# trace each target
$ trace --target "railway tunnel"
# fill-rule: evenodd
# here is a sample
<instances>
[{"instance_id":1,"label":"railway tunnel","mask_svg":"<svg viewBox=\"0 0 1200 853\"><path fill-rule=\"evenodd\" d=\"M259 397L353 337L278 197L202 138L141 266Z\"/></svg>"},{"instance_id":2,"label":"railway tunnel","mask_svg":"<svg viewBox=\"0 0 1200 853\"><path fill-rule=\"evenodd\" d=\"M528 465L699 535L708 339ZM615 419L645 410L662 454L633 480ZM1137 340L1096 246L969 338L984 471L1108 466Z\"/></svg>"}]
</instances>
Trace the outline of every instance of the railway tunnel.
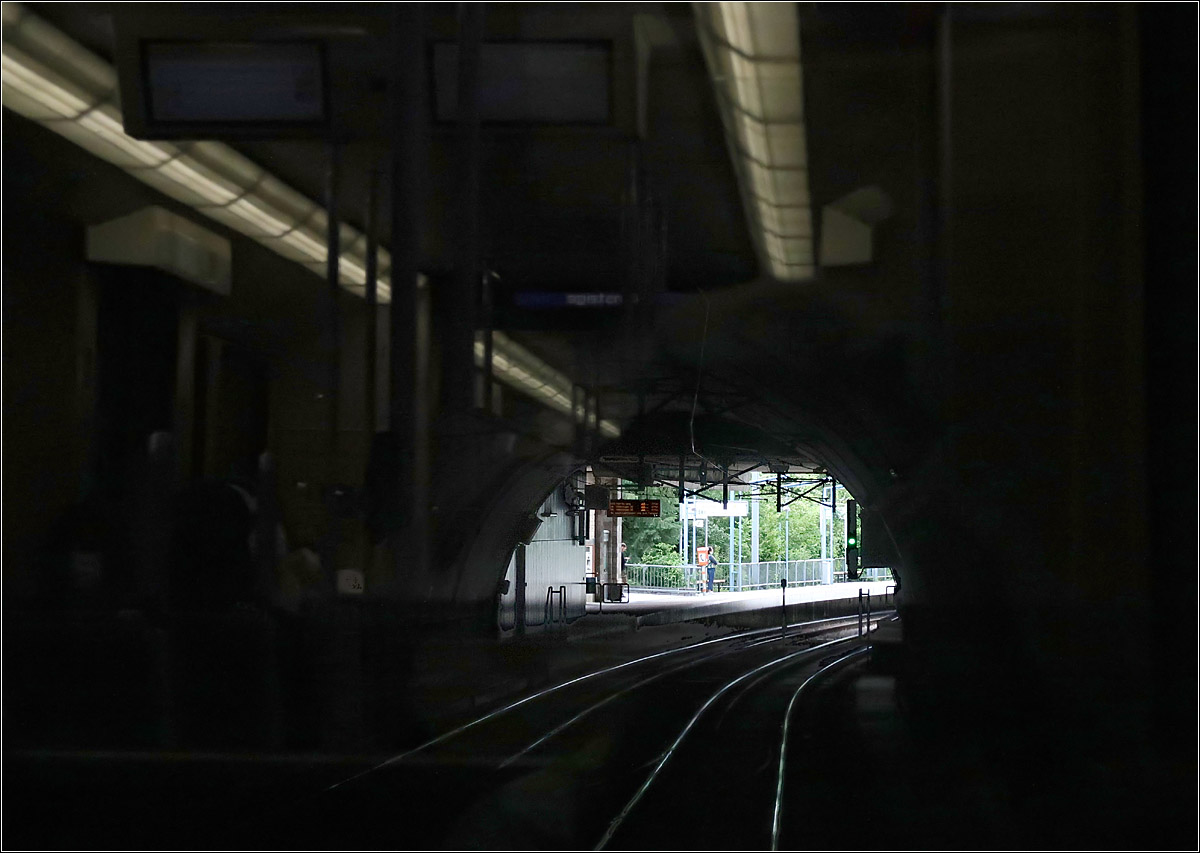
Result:
<instances>
[{"instance_id":1,"label":"railway tunnel","mask_svg":"<svg viewBox=\"0 0 1200 853\"><path fill-rule=\"evenodd\" d=\"M954 744L963 719L1002 730L1022 782L1081 790L1065 809L1098 839L1147 825L1141 844L1187 844L1186 807L1195 791L1195 673L1190 658L1163 651L1194 638L1195 575L1178 535L1195 519L1194 444L1194 9L1108 5L737 4L256 5L6 4L4 8L5 704L6 780L43 793L106 749L148 766L167 754L260 756L392 754L546 682L555 636L512 633L549 612L538 586L517 593L517 561L541 547L548 567L521 564L522 576L579 582L583 531L587 484L717 486L733 471L833 477L883 523L903 628L904 699L938 744ZM279 522L316 619L203 612L173 598L169 509L182 491L224 479L252 495L259 518ZM225 683L246 694L232 705L196 667L231 654L249 661ZM230 592L243 606L271 583L261 564ZM31 805L18 829L24 846L52 845ZM279 669L268 662L280 635L308 654ZM275 532L232 511L213 531L251 522L261 544ZM95 705L91 718L67 707L73 694ZM209 720L246 713L245 726ZM1027 813L1029 840L1045 826Z\"/></svg>"}]
</instances>

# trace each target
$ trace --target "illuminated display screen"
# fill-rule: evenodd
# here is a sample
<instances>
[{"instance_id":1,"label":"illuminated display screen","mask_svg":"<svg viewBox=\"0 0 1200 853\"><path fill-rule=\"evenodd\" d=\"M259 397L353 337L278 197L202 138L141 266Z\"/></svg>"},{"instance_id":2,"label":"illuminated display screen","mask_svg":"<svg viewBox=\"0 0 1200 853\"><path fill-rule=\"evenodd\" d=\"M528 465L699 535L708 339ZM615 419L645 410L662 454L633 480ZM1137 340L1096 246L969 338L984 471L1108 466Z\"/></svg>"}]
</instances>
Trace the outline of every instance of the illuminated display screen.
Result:
<instances>
[{"instance_id":1,"label":"illuminated display screen","mask_svg":"<svg viewBox=\"0 0 1200 853\"><path fill-rule=\"evenodd\" d=\"M613 517L660 517L660 500L656 499L638 500L619 500L615 499L609 501L608 516Z\"/></svg>"},{"instance_id":2,"label":"illuminated display screen","mask_svg":"<svg viewBox=\"0 0 1200 853\"><path fill-rule=\"evenodd\" d=\"M326 116L324 55L317 43L228 43L157 41L143 44L150 119L157 122L308 123L321 122Z\"/></svg>"}]
</instances>

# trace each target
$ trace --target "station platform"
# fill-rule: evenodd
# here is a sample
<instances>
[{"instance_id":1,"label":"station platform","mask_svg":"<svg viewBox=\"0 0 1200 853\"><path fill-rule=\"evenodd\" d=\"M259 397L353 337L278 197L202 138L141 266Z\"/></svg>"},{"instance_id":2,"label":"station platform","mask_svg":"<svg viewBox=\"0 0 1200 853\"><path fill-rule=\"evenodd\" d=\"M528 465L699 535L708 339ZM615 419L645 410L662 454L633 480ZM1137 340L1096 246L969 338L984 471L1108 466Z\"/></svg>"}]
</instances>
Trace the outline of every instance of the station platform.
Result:
<instances>
[{"instance_id":1,"label":"station platform","mask_svg":"<svg viewBox=\"0 0 1200 853\"><path fill-rule=\"evenodd\" d=\"M784 596L778 587L753 591L673 594L631 591L626 602L587 602L588 615L632 615L638 617L639 625L666 624L742 612L779 608ZM861 591L868 592L881 610L893 606L894 581L874 581L870 582L848 582L825 585L789 586L786 591L786 602L789 608L794 604L856 599Z\"/></svg>"}]
</instances>

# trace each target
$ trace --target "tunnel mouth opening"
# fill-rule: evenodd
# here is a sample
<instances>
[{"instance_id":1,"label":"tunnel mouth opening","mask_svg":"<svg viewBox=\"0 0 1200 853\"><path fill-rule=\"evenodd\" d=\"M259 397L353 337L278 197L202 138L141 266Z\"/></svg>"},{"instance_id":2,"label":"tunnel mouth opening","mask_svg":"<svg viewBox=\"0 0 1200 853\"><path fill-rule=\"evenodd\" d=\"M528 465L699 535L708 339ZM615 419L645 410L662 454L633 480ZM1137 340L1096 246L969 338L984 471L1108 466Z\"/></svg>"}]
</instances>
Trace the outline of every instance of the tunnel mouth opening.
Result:
<instances>
[{"instance_id":1,"label":"tunnel mouth opening","mask_svg":"<svg viewBox=\"0 0 1200 853\"><path fill-rule=\"evenodd\" d=\"M586 615L587 605L626 601L636 591L695 591L701 567L695 548L704 546L720 568L713 585L728 592L764 589L787 579L794 587L846 580L895 581L898 560L873 565L860 572L857 562L847 567L847 547L856 548L859 519L855 494L814 451L789 444L761 430L728 418L670 412L629 425L618 439L606 443L591 454L574 456L570 472L545 489L515 521L503 569L499 574L497 621L502 637ZM553 538L583 547L583 568L560 585L519 581L520 563ZM534 617L519 629L515 613L522 592ZM584 606L568 617L562 601L577 598L573 585L581 588ZM648 543L655 555L671 552L666 566L641 559ZM750 515L762 523L763 549L751 532ZM728 529L718 527L707 520L707 511L728 518ZM648 542L639 525L654 525L657 541ZM849 507L857 509L848 533L846 516ZM556 525L563 528L553 535L547 532Z\"/></svg>"},{"instance_id":2,"label":"tunnel mouth opening","mask_svg":"<svg viewBox=\"0 0 1200 853\"><path fill-rule=\"evenodd\" d=\"M555 471L543 471L537 493L525 490L518 514L511 519L502 558L498 553L494 624L502 642L524 634L564 630L575 620L646 596L716 592L749 593L777 589L785 579L793 589L856 582L885 584L891 598L899 585L900 561L893 548L882 549L887 555L862 553L860 531L870 526L877 546L891 538L879 515L857 501L872 471L851 455L830 452L831 443L805 423L795 422L792 430L770 432L727 413L666 410L628 420L619 438L575 449ZM552 584L539 575L534 583L527 572L556 539L576 555L559 562L574 567ZM707 575L709 559L716 566L710 585ZM856 511L849 527L846 518L851 506Z\"/></svg>"},{"instance_id":3,"label":"tunnel mouth opening","mask_svg":"<svg viewBox=\"0 0 1200 853\"><path fill-rule=\"evenodd\" d=\"M606 443L593 457L591 465L597 476L607 477L624 497L654 497L680 505L720 503L712 515L735 517L729 513L729 501L749 502L757 516L760 510L773 518L798 504L821 503L837 518L844 515L848 500L856 510L854 524L846 528L844 516L837 534L840 556L846 556L846 547L859 548L854 568L890 569L899 575L901 556L881 510L885 491L898 478L894 468L879 472L880 462L868 464L833 433L803 420L761 419L770 429L723 412L662 411L638 418L626 427L619 439ZM861 551L863 524L871 531L872 549ZM688 536L680 535L679 555L686 563L692 554L685 552ZM832 556L832 537L823 537L822 559ZM691 516L697 527L708 527L701 514Z\"/></svg>"}]
</instances>

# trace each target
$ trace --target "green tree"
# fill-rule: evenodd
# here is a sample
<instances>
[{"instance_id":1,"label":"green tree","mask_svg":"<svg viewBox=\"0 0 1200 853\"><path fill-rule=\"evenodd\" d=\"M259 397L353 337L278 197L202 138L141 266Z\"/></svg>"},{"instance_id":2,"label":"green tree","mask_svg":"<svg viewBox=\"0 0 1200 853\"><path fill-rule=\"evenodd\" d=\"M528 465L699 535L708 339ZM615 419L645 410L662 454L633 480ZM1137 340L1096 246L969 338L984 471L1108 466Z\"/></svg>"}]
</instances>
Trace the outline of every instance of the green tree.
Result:
<instances>
[{"instance_id":1,"label":"green tree","mask_svg":"<svg viewBox=\"0 0 1200 853\"><path fill-rule=\"evenodd\" d=\"M680 566L682 562L677 545L663 542L655 542L642 552L638 561L649 565L664 566Z\"/></svg>"},{"instance_id":2,"label":"green tree","mask_svg":"<svg viewBox=\"0 0 1200 853\"><path fill-rule=\"evenodd\" d=\"M626 544L629 563L647 563L654 562L645 558L648 549L655 545L667 545L678 554L678 545L680 528L679 509L676 489L664 487L652 487L638 491L639 497L660 500L661 514L659 518L625 518L622 524L622 539ZM626 484L624 494L630 494L633 490L631 485Z\"/></svg>"},{"instance_id":3,"label":"green tree","mask_svg":"<svg viewBox=\"0 0 1200 853\"><path fill-rule=\"evenodd\" d=\"M759 511L759 556L762 561L784 560L785 554L793 560L819 559L821 555L820 530L820 506L815 500L798 499L777 513L772 490L769 483L762 488ZM657 486L636 491L640 496L660 499L662 510L661 518L630 518L623 522L623 539L627 544L630 562L668 565L668 553L675 554L682 564L695 562L695 554L678 555L680 532L678 493L675 488ZM734 520L734 535L731 541L729 519L724 516L707 520L707 543L716 550L720 566L718 576L727 577L729 561L736 561L739 542L742 560L749 562L751 554L751 519L747 516ZM833 529L831 558L845 556L845 525L846 499L852 496L840 484L837 488L837 513L828 520ZM722 491L720 486L703 491L702 496L713 501L721 501ZM705 527L697 527L695 541L701 545L706 541ZM747 495L731 494L730 499L747 499ZM636 490L631 484L626 484L626 495ZM820 489L813 492L812 497L819 498ZM656 559L647 559L652 553Z\"/></svg>"},{"instance_id":4,"label":"green tree","mask_svg":"<svg viewBox=\"0 0 1200 853\"><path fill-rule=\"evenodd\" d=\"M673 543L656 542L644 551L640 561L650 566L658 567L665 566L670 567L665 569L656 568L645 570L647 576L659 578L659 583L668 587L678 588L684 586L684 573L677 545ZM631 568L631 579L633 571Z\"/></svg>"}]
</instances>

